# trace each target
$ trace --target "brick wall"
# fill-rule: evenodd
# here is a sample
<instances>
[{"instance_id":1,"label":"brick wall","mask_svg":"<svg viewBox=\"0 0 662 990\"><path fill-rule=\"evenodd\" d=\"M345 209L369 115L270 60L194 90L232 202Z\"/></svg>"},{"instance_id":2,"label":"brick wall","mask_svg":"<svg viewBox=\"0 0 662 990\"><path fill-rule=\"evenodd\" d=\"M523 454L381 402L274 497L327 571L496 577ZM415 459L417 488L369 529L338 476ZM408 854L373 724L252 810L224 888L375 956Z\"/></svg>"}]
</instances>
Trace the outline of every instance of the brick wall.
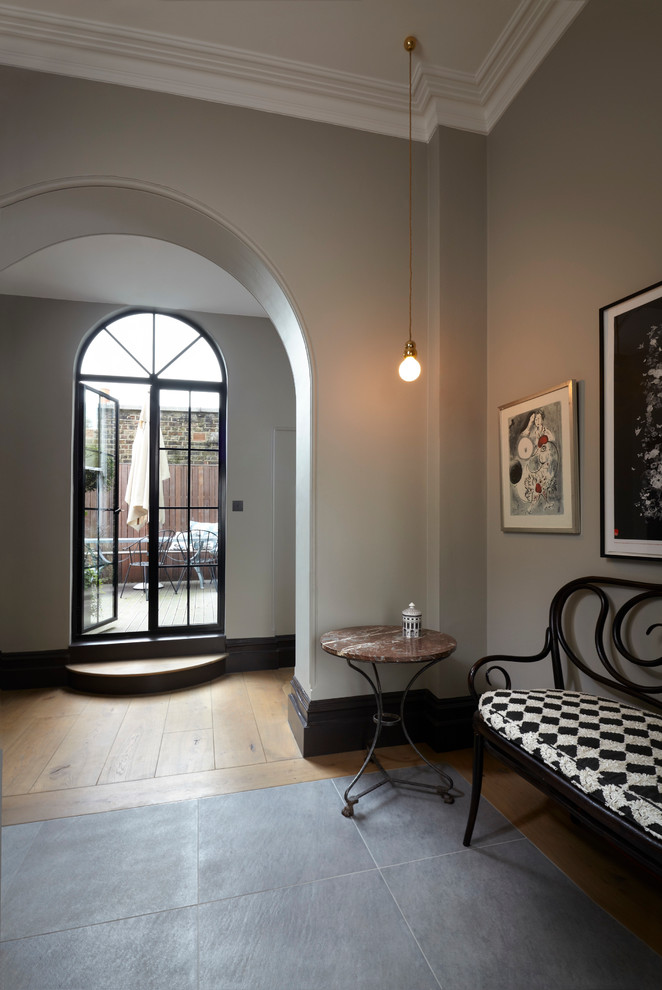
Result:
<instances>
[{"instance_id":1,"label":"brick wall","mask_svg":"<svg viewBox=\"0 0 662 990\"><path fill-rule=\"evenodd\" d=\"M196 450L191 459L194 464L217 463L218 425L218 414L208 410L193 410L191 414L191 442L194 447L204 447L211 448L209 454L203 449ZM161 410L161 427L165 447L186 447L188 442L188 410ZM140 416L140 408L121 408L119 419L119 463L129 463L131 459L133 443ZM173 464L186 462L186 453L173 450L168 450L168 462Z\"/></svg>"}]
</instances>

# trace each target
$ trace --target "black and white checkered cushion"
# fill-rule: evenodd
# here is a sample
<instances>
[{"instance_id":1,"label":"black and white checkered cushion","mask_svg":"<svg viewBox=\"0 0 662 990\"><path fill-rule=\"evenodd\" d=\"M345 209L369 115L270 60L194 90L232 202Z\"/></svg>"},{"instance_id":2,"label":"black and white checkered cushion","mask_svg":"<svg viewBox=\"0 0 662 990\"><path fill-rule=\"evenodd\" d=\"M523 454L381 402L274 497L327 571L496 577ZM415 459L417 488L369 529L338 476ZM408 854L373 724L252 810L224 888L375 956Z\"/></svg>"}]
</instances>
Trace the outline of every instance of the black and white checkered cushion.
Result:
<instances>
[{"instance_id":1,"label":"black and white checkered cushion","mask_svg":"<svg viewBox=\"0 0 662 990\"><path fill-rule=\"evenodd\" d=\"M554 690L499 690L486 692L480 699L479 710L486 723L506 738L539 759L592 798L662 840L662 717L613 701L577 692Z\"/></svg>"}]
</instances>

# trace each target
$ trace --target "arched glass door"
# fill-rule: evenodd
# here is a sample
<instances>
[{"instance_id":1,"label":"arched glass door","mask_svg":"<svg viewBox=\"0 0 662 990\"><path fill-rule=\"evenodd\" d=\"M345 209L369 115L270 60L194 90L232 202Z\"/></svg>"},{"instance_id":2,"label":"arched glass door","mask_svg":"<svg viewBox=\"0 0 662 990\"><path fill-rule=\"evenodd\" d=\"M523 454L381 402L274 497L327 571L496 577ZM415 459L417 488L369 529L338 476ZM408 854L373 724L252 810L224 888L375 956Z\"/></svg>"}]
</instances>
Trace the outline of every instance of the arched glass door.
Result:
<instances>
[{"instance_id":1,"label":"arched glass door","mask_svg":"<svg viewBox=\"0 0 662 990\"><path fill-rule=\"evenodd\" d=\"M98 635L130 638L143 635L223 631L224 583L225 384L221 359L214 345L200 328L180 318L154 312L130 312L98 328L88 341L79 361L76 428L74 586L73 638L84 640Z\"/></svg>"}]
</instances>

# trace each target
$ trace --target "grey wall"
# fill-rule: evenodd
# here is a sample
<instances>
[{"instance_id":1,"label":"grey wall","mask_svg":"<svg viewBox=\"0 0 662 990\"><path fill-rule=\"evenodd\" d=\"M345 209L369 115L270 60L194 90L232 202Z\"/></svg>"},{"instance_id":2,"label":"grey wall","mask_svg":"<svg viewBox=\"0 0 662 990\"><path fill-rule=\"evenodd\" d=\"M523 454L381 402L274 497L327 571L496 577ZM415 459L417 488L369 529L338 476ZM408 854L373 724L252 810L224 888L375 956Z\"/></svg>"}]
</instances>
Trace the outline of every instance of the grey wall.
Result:
<instances>
[{"instance_id":1,"label":"grey wall","mask_svg":"<svg viewBox=\"0 0 662 990\"><path fill-rule=\"evenodd\" d=\"M87 233L121 232L157 236L169 190L185 205L177 208L188 239L197 211L236 232L253 251L277 276L298 317L308 351L313 400L311 409L312 443L310 519L311 571L308 592L313 635L298 644L297 670L313 699L364 692L360 678L316 647L319 635L328 628L367 622L398 622L401 609L411 600L423 602L426 614L461 641L456 656L436 682L439 694L464 694L466 666L484 647L484 483L482 471L470 496L449 480L471 446L482 462L479 422L484 422L483 363L470 360L472 378L464 385L451 368L465 334L470 354L481 349L484 266L481 232L483 201L484 140L449 133L433 148L415 147L414 334L425 369L418 383L402 384L395 374L407 333L407 142L397 139L154 93L4 68L0 70L0 83L8 97L2 108L5 153L0 157L0 205L4 205L0 254L8 263L44 244L36 235L43 203L56 201L49 221L55 240ZM65 645L65 620L60 609L49 605L37 636L42 650ZM35 635L9 621L7 649L33 649ZM180 238L175 225L167 238L211 258L214 225L207 222L204 246ZM142 191L134 196L139 223L126 225L130 198L118 190L123 182ZM56 388L63 397L70 356L58 354ZM450 217L462 250L459 255L443 228ZM442 315L451 299L459 338ZM476 269L457 279L459 258ZM474 218L463 228L461 203ZM62 495L59 524L68 527ZM94 210L94 225L84 226Z\"/></svg>"},{"instance_id":2,"label":"grey wall","mask_svg":"<svg viewBox=\"0 0 662 990\"><path fill-rule=\"evenodd\" d=\"M658 577L659 564L599 558L599 365L598 308L661 279L662 133L656 124L662 100L657 43L662 27L659 0L601 0L589 3L486 139L441 129L428 147L415 148L415 336L425 369L419 383L402 386L393 373L407 330L406 186L406 141L162 95L2 68L4 150L0 163L0 201L7 203L25 187L110 175L174 190L216 215L265 257L296 309L308 348L313 388L312 547L311 602L315 637L326 629L359 622L393 622L408 600L423 601L425 613L459 639L458 653L434 682L437 694L462 694L466 666L484 650L537 650L550 594L565 580L582 572ZM503 534L499 527L497 406L569 379L579 380L582 534L575 536ZM312 637L304 685L314 698L341 696L364 690L346 668L314 648ZM44 401L64 402L70 363L55 334L68 323L55 316L42 331ZM63 646L63 612L50 599L41 611L41 648ZM5 225L0 246L28 244L29 230ZM62 447L35 448L52 472L61 470ZM30 649L35 633L12 625L11 649ZM8 361L16 362L22 346L6 323ZM28 488L24 504L33 523L42 494ZM64 492L54 495L62 525L68 526ZM68 534L48 528L59 550L68 546ZM62 237L75 225L71 211L61 216Z\"/></svg>"},{"instance_id":3,"label":"grey wall","mask_svg":"<svg viewBox=\"0 0 662 990\"><path fill-rule=\"evenodd\" d=\"M662 132L658 125L662 108L662 87L659 71L659 40L662 30L662 6L655 0L601 0L589 3L492 132L488 142L488 267L489 277L487 465L488 486L488 645L490 651L535 652L542 644L547 604L553 591L572 576L600 574L661 580L660 563L600 558L600 487L599 308L662 279L662 195ZM497 406L571 379L579 380L582 535L503 534L500 530L498 475Z\"/></svg>"},{"instance_id":4,"label":"grey wall","mask_svg":"<svg viewBox=\"0 0 662 990\"><path fill-rule=\"evenodd\" d=\"M5 526L2 544L3 565L0 570L1 648L7 652L67 648L70 633L71 515L71 479L74 393L73 372L77 352L87 331L118 309L106 305L0 296L0 349L3 482L0 486L0 518L15 522ZM274 430L293 428L295 410L292 377L281 342L269 320L189 312L189 316L215 338L224 356L228 373L228 500L244 499L244 513L228 513L226 565L226 633L232 639L294 632L292 600L276 598L274 584L275 531L282 521L275 517ZM279 486L279 513L287 515L294 502L294 478L292 470Z\"/></svg>"},{"instance_id":5,"label":"grey wall","mask_svg":"<svg viewBox=\"0 0 662 990\"><path fill-rule=\"evenodd\" d=\"M482 136L439 127L428 148L429 192L429 274L430 314L438 323L437 351L438 372L435 379L437 405L430 404L430 420L438 421L438 430L428 452L429 473L428 504L430 535L437 525L439 538L429 540L439 555L429 568L429 590L435 589L439 615L433 614L435 628L450 630L460 645L457 655L436 668L435 693L466 694L466 663L483 655L486 647L486 477L484 469L487 442L484 427L487 383L486 360L486 140Z\"/></svg>"},{"instance_id":6,"label":"grey wall","mask_svg":"<svg viewBox=\"0 0 662 990\"><path fill-rule=\"evenodd\" d=\"M2 563L0 570L0 612L1 650L9 652L67 648L70 640L70 597L73 368L81 338L107 312L107 307L90 304L57 302L0 296L0 419L2 423L1 453L0 516L3 520Z\"/></svg>"},{"instance_id":7,"label":"grey wall","mask_svg":"<svg viewBox=\"0 0 662 990\"><path fill-rule=\"evenodd\" d=\"M231 638L268 636L294 633L294 543L284 547L279 538L281 528L290 526L295 500L294 462L282 454L276 444L276 431L294 430L295 402L291 371L283 346L270 321L265 319L190 312L191 319L207 330L218 343L225 359L228 376L227 519L226 574L226 634ZM244 511L240 513L230 511L233 498L244 502ZM289 585L290 596L283 596L275 586L285 580Z\"/></svg>"}]
</instances>

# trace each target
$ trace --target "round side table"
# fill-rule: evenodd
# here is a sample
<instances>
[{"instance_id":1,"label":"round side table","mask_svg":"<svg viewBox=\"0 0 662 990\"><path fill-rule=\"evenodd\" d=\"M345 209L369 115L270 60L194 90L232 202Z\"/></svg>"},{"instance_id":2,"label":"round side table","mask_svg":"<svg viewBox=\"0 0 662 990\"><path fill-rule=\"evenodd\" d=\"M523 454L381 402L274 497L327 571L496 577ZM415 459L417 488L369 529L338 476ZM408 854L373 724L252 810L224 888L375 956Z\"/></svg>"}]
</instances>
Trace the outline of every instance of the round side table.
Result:
<instances>
[{"instance_id":1,"label":"round side table","mask_svg":"<svg viewBox=\"0 0 662 990\"><path fill-rule=\"evenodd\" d=\"M416 680L428 669L452 654L457 644L453 638L441 632L424 629L419 637L405 638L401 626L372 625L352 627L325 632L320 639L321 648L331 655L345 659L349 667L363 676L371 686L376 701L375 732L363 764L344 794L345 804L341 813L346 817L353 817L355 804L365 795L385 784L436 793L447 803L453 803L454 797L450 792L453 787L452 779L423 756L410 737L405 721L405 705L408 693ZM406 739L416 753L439 777L440 784L428 784L394 778L384 768L374 753L383 727L400 724ZM425 664L414 672L402 695L399 714L385 712L378 664ZM376 765L380 774L379 781L351 798L350 792L360 779L371 761ZM372 678L364 668L355 665L355 661L370 665L373 673Z\"/></svg>"}]
</instances>

